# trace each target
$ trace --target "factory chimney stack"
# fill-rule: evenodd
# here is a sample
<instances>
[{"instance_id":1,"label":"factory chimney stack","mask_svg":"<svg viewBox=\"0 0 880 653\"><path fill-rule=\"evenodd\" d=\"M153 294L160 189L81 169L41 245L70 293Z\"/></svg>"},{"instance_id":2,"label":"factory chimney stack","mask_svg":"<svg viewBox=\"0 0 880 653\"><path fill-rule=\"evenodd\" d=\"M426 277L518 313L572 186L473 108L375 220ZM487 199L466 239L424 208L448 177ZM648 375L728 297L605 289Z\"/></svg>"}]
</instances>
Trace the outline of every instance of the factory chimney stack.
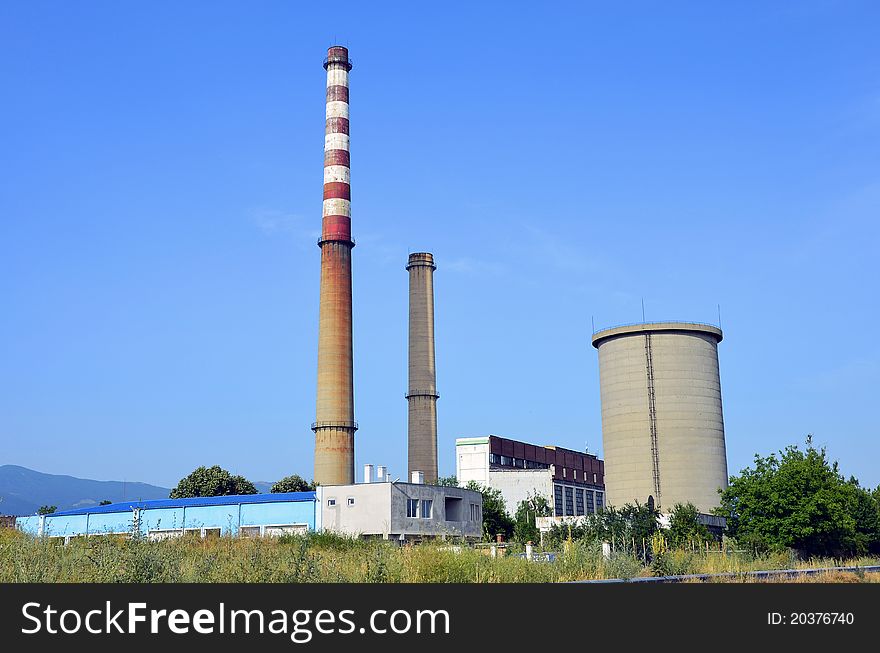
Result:
<instances>
[{"instance_id":1,"label":"factory chimney stack","mask_svg":"<svg viewBox=\"0 0 880 653\"><path fill-rule=\"evenodd\" d=\"M349 92L348 79L351 68L347 48L340 46L329 47L324 66L327 72L322 234L318 243L321 250L321 268L316 420L312 427L315 434L314 480L323 485L354 484L354 435L358 427L354 419L353 367L352 356L352 298L351 251L355 242L351 239L349 125Z\"/></svg>"},{"instance_id":2,"label":"factory chimney stack","mask_svg":"<svg viewBox=\"0 0 880 653\"><path fill-rule=\"evenodd\" d=\"M431 253L414 253L409 255L406 268L409 272L409 378L407 397L408 402L408 470L410 477L415 472L424 472L424 482L435 483L438 476L437 449L437 404L434 331L433 274L436 267Z\"/></svg>"}]
</instances>

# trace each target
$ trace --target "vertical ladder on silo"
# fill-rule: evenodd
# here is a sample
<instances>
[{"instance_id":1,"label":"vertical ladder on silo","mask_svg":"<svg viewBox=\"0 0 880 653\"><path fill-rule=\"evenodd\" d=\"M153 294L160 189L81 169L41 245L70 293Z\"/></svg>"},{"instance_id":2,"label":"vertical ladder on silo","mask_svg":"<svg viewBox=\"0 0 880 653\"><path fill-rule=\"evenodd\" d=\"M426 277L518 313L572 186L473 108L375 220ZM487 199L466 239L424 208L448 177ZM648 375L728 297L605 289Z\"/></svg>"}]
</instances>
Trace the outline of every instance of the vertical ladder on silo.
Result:
<instances>
[{"instance_id":1,"label":"vertical ladder on silo","mask_svg":"<svg viewBox=\"0 0 880 653\"><path fill-rule=\"evenodd\" d=\"M645 341L648 403L653 475L653 480L656 504L660 506L660 498L661 492L660 483L658 443L656 413L653 360L652 353L651 334L646 332Z\"/></svg>"}]
</instances>

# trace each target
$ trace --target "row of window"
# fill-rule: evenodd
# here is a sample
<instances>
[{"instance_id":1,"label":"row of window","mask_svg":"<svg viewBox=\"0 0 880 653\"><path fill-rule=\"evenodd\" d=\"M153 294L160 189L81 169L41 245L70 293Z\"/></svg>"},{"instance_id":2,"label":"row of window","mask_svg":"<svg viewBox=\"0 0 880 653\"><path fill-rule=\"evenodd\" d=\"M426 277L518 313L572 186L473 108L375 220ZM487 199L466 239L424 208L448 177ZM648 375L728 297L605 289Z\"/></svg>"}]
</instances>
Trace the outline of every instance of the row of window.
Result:
<instances>
[{"instance_id":1,"label":"row of window","mask_svg":"<svg viewBox=\"0 0 880 653\"><path fill-rule=\"evenodd\" d=\"M489 458L490 465L496 465L513 467L523 469L549 469L549 464L542 463L535 461L522 459L490 453Z\"/></svg>"},{"instance_id":2,"label":"row of window","mask_svg":"<svg viewBox=\"0 0 880 653\"><path fill-rule=\"evenodd\" d=\"M327 507L334 507L338 504L336 498L327 498ZM350 507L355 505L355 497L347 497L347 505Z\"/></svg>"},{"instance_id":3,"label":"row of window","mask_svg":"<svg viewBox=\"0 0 880 653\"><path fill-rule=\"evenodd\" d=\"M554 483L554 516L581 516L591 514L601 509L604 505L604 492L587 489L575 488Z\"/></svg>"},{"instance_id":4,"label":"row of window","mask_svg":"<svg viewBox=\"0 0 880 653\"><path fill-rule=\"evenodd\" d=\"M585 482L590 482L589 477L590 473L586 471L583 471L581 480ZM578 480L578 470L571 470L573 480ZM563 467L562 472L563 478L568 478L568 468ZM592 483L598 483L598 475L594 472L592 475Z\"/></svg>"}]
</instances>

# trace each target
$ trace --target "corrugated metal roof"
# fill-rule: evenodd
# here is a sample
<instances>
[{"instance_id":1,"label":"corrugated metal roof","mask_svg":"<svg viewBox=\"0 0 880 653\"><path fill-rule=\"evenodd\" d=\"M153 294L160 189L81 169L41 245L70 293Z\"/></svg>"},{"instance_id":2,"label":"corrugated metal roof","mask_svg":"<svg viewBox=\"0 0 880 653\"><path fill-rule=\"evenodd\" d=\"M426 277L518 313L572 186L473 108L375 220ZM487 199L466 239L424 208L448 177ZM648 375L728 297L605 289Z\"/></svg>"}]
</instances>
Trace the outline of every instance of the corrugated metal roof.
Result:
<instances>
[{"instance_id":1,"label":"corrugated metal roof","mask_svg":"<svg viewBox=\"0 0 880 653\"><path fill-rule=\"evenodd\" d=\"M128 512L135 508L148 509L176 508L180 507L252 504L262 503L314 501L317 495L314 491L305 492L262 494L234 495L207 497L198 497L178 499L164 499L113 503L101 506L94 506L72 510L55 512L47 516L61 516L123 512Z\"/></svg>"}]
</instances>

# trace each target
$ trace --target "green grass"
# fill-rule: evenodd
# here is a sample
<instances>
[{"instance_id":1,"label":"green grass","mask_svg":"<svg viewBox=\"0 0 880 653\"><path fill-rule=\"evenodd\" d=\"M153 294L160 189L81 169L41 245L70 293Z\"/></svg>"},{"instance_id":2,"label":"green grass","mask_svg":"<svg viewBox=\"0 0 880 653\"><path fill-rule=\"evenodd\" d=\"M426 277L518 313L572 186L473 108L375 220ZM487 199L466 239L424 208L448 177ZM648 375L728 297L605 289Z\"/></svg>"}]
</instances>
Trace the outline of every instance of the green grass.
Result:
<instances>
[{"instance_id":1,"label":"green grass","mask_svg":"<svg viewBox=\"0 0 880 653\"><path fill-rule=\"evenodd\" d=\"M0 533L0 582L342 582L439 583L554 582L653 575L652 569L630 555L616 554L609 560L603 559L599 545L571 542L553 563L535 563L512 557L491 558L485 550L434 543L400 547L395 543L378 540L362 540L323 533L267 539L226 538L210 539L185 538L160 542L99 537L74 539L67 546L56 541L34 539L4 528ZM802 567L879 564L877 559L793 561L789 555L755 557L740 553L671 551L663 563L671 573L690 574ZM876 574L848 575L815 579L851 582L879 580Z\"/></svg>"}]
</instances>

